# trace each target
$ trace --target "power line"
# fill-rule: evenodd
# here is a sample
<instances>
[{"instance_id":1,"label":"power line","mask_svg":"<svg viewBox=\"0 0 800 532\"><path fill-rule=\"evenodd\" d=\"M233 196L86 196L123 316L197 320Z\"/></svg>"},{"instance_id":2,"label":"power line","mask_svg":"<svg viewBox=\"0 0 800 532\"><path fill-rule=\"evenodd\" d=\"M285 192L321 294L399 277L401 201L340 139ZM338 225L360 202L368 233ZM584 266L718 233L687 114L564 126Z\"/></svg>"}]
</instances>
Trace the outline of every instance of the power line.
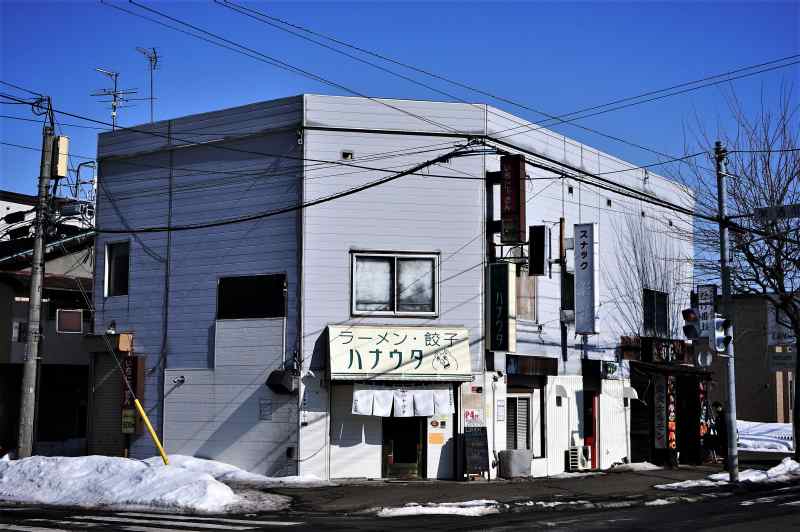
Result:
<instances>
[{"instance_id":1,"label":"power line","mask_svg":"<svg viewBox=\"0 0 800 532\"><path fill-rule=\"evenodd\" d=\"M565 119L561 119L556 123L529 129L523 132L517 132L495 138L501 139L516 135L521 133L534 132L544 128L581 119L587 118L630 107L690 92L704 88L764 73L798 64L800 64L800 60L766 68L759 70L738 75L711 82L669 93L656 96L643 100L639 100L597 111L592 113ZM518 128L509 128L507 131L513 130Z\"/></svg>"},{"instance_id":2,"label":"power line","mask_svg":"<svg viewBox=\"0 0 800 532\"><path fill-rule=\"evenodd\" d=\"M525 123L487 108L485 109L479 105L468 101L458 96L429 85L418 80L364 59L360 57L301 34L259 17L273 18L257 10L226 1L222 2L215 0L217 4L271 26L282 31L286 32L367 65L389 74L423 87L436 93L477 108L488 113L510 121L522 127L529 127L530 123ZM611 135L577 124L570 124L574 126L610 139L630 145L634 147L655 153L655 151L640 145L615 136ZM376 54L329 37L323 38L383 59L380 55ZM526 107L544 116L552 117L552 115ZM561 141L557 136L545 131L544 134ZM286 24L293 27L294 25Z\"/></svg>"},{"instance_id":3,"label":"power line","mask_svg":"<svg viewBox=\"0 0 800 532\"><path fill-rule=\"evenodd\" d=\"M133 0L130 0L130 3L179 24L201 32L214 38L219 39L238 48L232 48L229 46L221 45L222 47L281 68L287 66L291 69L300 70L300 74L323 82L333 86L341 88L353 94L364 97L382 104L396 110L415 117L427 122L431 123L431 121L414 113L410 113L398 107L388 104L381 100L368 97L358 92L343 86L335 82L330 81L288 64L279 60L236 42L225 38L206 30L138 3ZM671 157L677 160L683 160L639 145L633 146L667 157ZM111 4L107 4L101 0L101 3L121 10L140 17L140 14L131 11ZM445 129L456 130L450 127L433 121L433 123ZM216 45L221 44L201 37L203 40ZM164 25L160 22L149 17L143 17L146 19ZM614 139L631 144L630 142L614 136ZM200 37L194 34L179 30L192 36ZM275 61L286 66L275 65ZM530 125L524 124L522 127L530 128ZM512 122L519 123L516 119L510 119ZM173 26L165 25L171 29L175 29ZM245 50L250 53L244 53L239 48ZM256 57L251 54L256 54L262 58ZM533 131L544 129L540 127ZM603 135L602 133L594 131L597 133ZM389 69L381 69L387 71Z\"/></svg>"},{"instance_id":4,"label":"power line","mask_svg":"<svg viewBox=\"0 0 800 532\"><path fill-rule=\"evenodd\" d=\"M206 141L197 142L184 139L156 131L119 126L116 129L147 135L159 137L171 142L181 142L170 147L174 148L184 148L198 146L245 154L301 161L308 161L326 164L356 168L375 171L382 171L382 169L341 161L335 161L307 158L285 154L280 154L241 149ZM53 108L55 113L103 125L110 125L109 123L89 117ZM218 140L229 142L239 140L247 137L232 137ZM34 105L33 103L13 97L9 97L18 102ZM470 140L473 136L454 135L453 138L462 137L466 140ZM481 136L476 134L476 138Z\"/></svg>"},{"instance_id":5,"label":"power line","mask_svg":"<svg viewBox=\"0 0 800 532\"><path fill-rule=\"evenodd\" d=\"M40 97L44 97L44 95L40 93L31 90L9 82L0 80L0 84L6 85L24 92L26 92L35 96Z\"/></svg>"},{"instance_id":6,"label":"power line","mask_svg":"<svg viewBox=\"0 0 800 532\"><path fill-rule=\"evenodd\" d=\"M487 91L476 87L387 56L332 36L315 31L303 26L227 0L213 0L219 5L246 15L261 22L290 33L363 62L364 60L299 34L279 25L281 24L334 43L445 82L544 116L549 119L558 121L557 125L564 123L607 137L662 156L669 156L657 151L581 125L571 123L568 117L602 108L693 85L714 79L778 63L800 57L800 53L778 59L735 69L727 72L673 85L669 87L619 99L603 104L585 108L565 114L556 116L511 99ZM417 84L421 83L372 63L367 63ZM422 86L441 92L423 83ZM579 117L574 120L586 117Z\"/></svg>"},{"instance_id":7,"label":"power line","mask_svg":"<svg viewBox=\"0 0 800 532\"><path fill-rule=\"evenodd\" d=\"M543 160L556 166L557 168L526 159L527 163L532 165L560 175L564 175L562 167L587 177L570 176L574 179L599 188L673 210L680 213L718 223L718 218L699 213L644 192L613 182L584 170L572 167L566 164L532 152L501 140L489 137L483 140L484 144L489 141ZM349 195L365 187L370 188L387 180L392 180L403 175L414 173L418 170L454 156L453 152L428 162L417 168L391 176L345 191L345 195ZM188 145L199 145L226 150L270 157L321 162L329 162L282 154L271 154L238 149L211 143L190 143ZM101 124L107 125L105 122L60 110L52 109L54 112ZM137 130L133 128L120 128L126 130L162 137L171 140L182 140L156 132ZM376 171L385 171L384 169L374 168L343 162L335 162L341 165ZM204 224L197 226L185 226L186 229L209 227L231 223L227 221L219 221L210 225ZM288 212L280 209L274 213L270 212L253 215L257 218ZM760 234L754 230L746 229L728 221L727 223L732 227ZM152 232L163 231L163 228L145 228L144 232ZM287 208L291 211L304 207L300 205ZM467 145L472 145L479 138L472 138ZM602 183L592 182L585 178L596 179ZM8 97L16 101L23 102L25 101L14 97ZM116 232L129 233L133 231L122 230ZM30 105L35 105L30 102L24 102ZM250 217L246 219L238 221L247 221Z\"/></svg>"},{"instance_id":8,"label":"power line","mask_svg":"<svg viewBox=\"0 0 800 532\"><path fill-rule=\"evenodd\" d=\"M133 229L108 229L98 228L94 230L98 233L119 234L165 232L170 232L209 228L262 219L300 210L352 195L398 179L404 176L412 174L426 167L452 158L469 147L473 143L467 143L452 151L430 160L418 164L407 170L342 191L296 205L279 208L263 212L239 217L211 222L167 227L153 227Z\"/></svg>"},{"instance_id":9,"label":"power line","mask_svg":"<svg viewBox=\"0 0 800 532\"><path fill-rule=\"evenodd\" d=\"M207 42L229 49L271 65L345 91L354 95L365 98L444 130L456 132L456 129L390 104L384 101L369 96L342 84L323 77L301 68L238 43L192 24L171 16L152 8L140 4L133 0L128 0L131 4L171 21L224 42L231 46L223 45L215 40L203 39ZM135 13L123 8L101 1L102 4L133 14ZM189 32L191 36L198 37L197 35Z\"/></svg>"},{"instance_id":10,"label":"power line","mask_svg":"<svg viewBox=\"0 0 800 532\"><path fill-rule=\"evenodd\" d=\"M621 185L616 184L589 172L582 170L573 168L565 164L520 148L514 145L500 140L489 138L489 140L507 147L527 153L529 155L543 159L557 166L566 168L597 179L606 183L617 186L641 197L649 197L652 201L659 202L665 201L655 196ZM202 143L203 146L215 147L215 148L257 155L298 160L310 160L318 162L328 162L287 155L270 154L261 152L254 152L247 150L242 150L210 143ZM182 140L156 132L144 130L137 130L133 128L120 128L122 129L166 138L169 140ZM72 113L53 109L54 112L106 125L107 123ZM558 174L563 174L561 170L546 166L536 162L528 161L529 164L551 171ZM382 169L373 168L342 162L336 163L346 166L351 166L363 169L376 171L385 171ZM673 208L679 208L686 211L685 208L673 205ZM691 210L683 213L692 215ZM712 222L717 219L711 219ZM24 100L15 99L19 101Z\"/></svg>"},{"instance_id":11,"label":"power line","mask_svg":"<svg viewBox=\"0 0 800 532\"><path fill-rule=\"evenodd\" d=\"M30 146L11 143L4 141L0 141L0 145L4 145L17 148L41 152L41 148ZM95 157L83 156L84 155L71 154L71 156L78 158L90 160L95 160Z\"/></svg>"}]
</instances>

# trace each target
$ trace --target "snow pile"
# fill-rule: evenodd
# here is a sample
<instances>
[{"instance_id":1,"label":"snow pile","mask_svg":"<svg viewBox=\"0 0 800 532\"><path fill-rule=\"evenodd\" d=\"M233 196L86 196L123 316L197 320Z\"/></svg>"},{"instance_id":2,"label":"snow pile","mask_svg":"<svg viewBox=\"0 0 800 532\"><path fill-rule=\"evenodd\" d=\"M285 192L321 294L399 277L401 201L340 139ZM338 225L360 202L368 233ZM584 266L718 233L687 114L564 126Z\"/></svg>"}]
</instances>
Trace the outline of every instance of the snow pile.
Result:
<instances>
[{"instance_id":1,"label":"snow pile","mask_svg":"<svg viewBox=\"0 0 800 532\"><path fill-rule=\"evenodd\" d=\"M51 505L123 509L131 508L166 509L206 513L223 513L240 501L230 487L214 479L211 475L178 467L155 466L149 463L129 459L103 456L73 457L44 457L36 456L16 461L0 461L0 500Z\"/></svg>"},{"instance_id":2,"label":"snow pile","mask_svg":"<svg viewBox=\"0 0 800 532\"><path fill-rule=\"evenodd\" d=\"M554 508L562 506L570 506L581 505L585 506L592 505L591 501L585 500L563 501L534 501L529 501L514 503L518 506L538 506L544 508Z\"/></svg>"},{"instance_id":3,"label":"snow pile","mask_svg":"<svg viewBox=\"0 0 800 532\"><path fill-rule=\"evenodd\" d=\"M568 479L579 478L605 475L601 472L564 472L554 475L553 475L548 478L555 479Z\"/></svg>"},{"instance_id":4,"label":"snow pile","mask_svg":"<svg viewBox=\"0 0 800 532\"><path fill-rule=\"evenodd\" d=\"M739 436L739 448L747 450L789 452L793 451L793 435L791 423L767 423L737 420L737 429Z\"/></svg>"},{"instance_id":5,"label":"snow pile","mask_svg":"<svg viewBox=\"0 0 800 532\"><path fill-rule=\"evenodd\" d=\"M249 487L309 487L336 485L328 481L324 481L313 475L302 476L270 477L249 472L232 465L221 462L182 455L169 455L170 466L199 473L205 473L210 475L220 482L229 483L245 484ZM161 457L153 457L144 461L153 466L158 466L163 464Z\"/></svg>"},{"instance_id":6,"label":"snow pile","mask_svg":"<svg viewBox=\"0 0 800 532\"><path fill-rule=\"evenodd\" d=\"M416 503L409 503L402 507L395 507L381 508L377 513L377 517L403 517L423 515L449 515L474 517L499 513L498 502L494 500L475 500L450 503L427 503L423 505Z\"/></svg>"},{"instance_id":7,"label":"snow pile","mask_svg":"<svg viewBox=\"0 0 800 532\"><path fill-rule=\"evenodd\" d=\"M800 464L792 459L787 457L778 465L765 471L760 470L749 469L739 472L739 482L759 483L772 482L787 482L795 480L800 480ZM683 490L701 487L717 487L727 485L730 480L728 472L709 475L706 479L694 480L689 480L670 484L656 485L654 488L668 490Z\"/></svg>"},{"instance_id":8,"label":"snow pile","mask_svg":"<svg viewBox=\"0 0 800 532\"><path fill-rule=\"evenodd\" d=\"M661 470L663 468L648 462L642 462L636 463L620 464L616 465L611 468L610 472L641 472L657 470Z\"/></svg>"},{"instance_id":9,"label":"snow pile","mask_svg":"<svg viewBox=\"0 0 800 532\"><path fill-rule=\"evenodd\" d=\"M656 499L648 501L647 501L643 504L646 506L663 506L672 504L676 501L665 499Z\"/></svg>"}]
</instances>

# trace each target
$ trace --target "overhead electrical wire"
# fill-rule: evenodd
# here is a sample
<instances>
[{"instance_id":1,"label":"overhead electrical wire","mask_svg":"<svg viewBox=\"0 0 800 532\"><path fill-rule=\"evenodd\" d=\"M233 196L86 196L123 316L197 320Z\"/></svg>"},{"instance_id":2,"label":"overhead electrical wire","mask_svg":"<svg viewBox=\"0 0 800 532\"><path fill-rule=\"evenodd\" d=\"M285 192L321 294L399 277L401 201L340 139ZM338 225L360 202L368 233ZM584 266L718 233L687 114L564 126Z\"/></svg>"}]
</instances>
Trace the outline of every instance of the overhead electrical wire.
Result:
<instances>
[{"instance_id":1,"label":"overhead electrical wire","mask_svg":"<svg viewBox=\"0 0 800 532\"><path fill-rule=\"evenodd\" d=\"M481 105L466 100L458 96L425 83L342 50L301 34L259 17L272 18L260 11L227 1L214 0L217 4L283 31L365 64L384 72L422 87L456 101L475 107L480 110L512 122L522 127L529 127L530 123L525 123L503 113L499 113ZM649 149L638 144L577 124L572 125L616 141L622 142L640 149L653 152ZM562 140L560 136L544 131L545 135ZM327 39L349 47L354 48L335 39L325 37ZM534 111L544 116L553 116L541 111ZM373 54L357 47L361 51L380 58L377 54Z\"/></svg>"},{"instance_id":2,"label":"overhead electrical wire","mask_svg":"<svg viewBox=\"0 0 800 532\"><path fill-rule=\"evenodd\" d=\"M261 22L290 33L363 62L362 59L301 35L280 25L283 25L385 61L491 98L544 116L550 120L556 120L557 124L538 124L543 127L564 124L568 124L653 153L679 159L643 146L572 122L583 117L566 120L572 116L661 93L746 71L786 61L800 57L799 53L782 58L740 68L691 81L677 84L661 89L619 99L560 115L553 115L524 103L501 96L476 87L387 56L332 36L311 30L305 27L228 0L213 0L219 5L249 16ZM398 76L404 76L374 64L375 68L380 68ZM426 84L421 85L437 91Z\"/></svg>"},{"instance_id":3,"label":"overhead electrical wire","mask_svg":"<svg viewBox=\"0 0 800 532\"><path fill-rule=\"evenodd\" d=\"M189 23L138 3L133 0L129 0L130 3L142 9L152 12L171 21L193 29L194 30L224 41L238 48L232 48L229 46L222 45L224 48L229 49L256 59L261 60L257 57L255 57L251 54L258 54L269 59L266 63L276 66L273 61L280 61L273 57L268 56L241 44L215 34L207 30L200 28ZM124 8L100 0L102 4L115 8L133 15L138 16L165 26L171 29L180 31L191 36L202 38L202 40L209 42L213 44L220 45L220 43L215 42L192 33L181 30L170 25L166 25L159 21ZM661 156L667 157L676 160L682 160L681 158L662 153L636 144L635 147L655 153ZM384 101L370 97L369 99L388 106L396 110L405 111L398 107L386 104ZM345 88L345 89L354 94L362 96L360 92ZM629 142L614 136L614 140L616 140L630 144L632 143ZM520 122L513 118L509 120L520 125ZM453 131L457 131L452 128L439 124L441 127L448 128ZM534 125L522 124L522 127L531 127ZM377 68L381 68L382 70L392 72L387 69L377 66ZM411 113L413 115L426 121L428 120ZM596 131L592 131L598 134L605 135ZM538 128L533 131L544 129L542 128ZM245 50L250 53L241 52ZM517 128L508 128L512 130ZM507 131L505 130L501 130L500 132ZM313 74L311 75L315 76L317 75ZM410 114L407 111L406 114Z\"/></svg>"},{"instance_id":4,"label":"overhead electrical wire","mask_svg":"<svg viewBox=\"0 0 800 532\"><path fill-rule=\"evenodd\" d=\"M95 228L96 233L121 234L167 232L173 232L209 228L262 219L300 210L352 195L398 179L404 176L412 174L426 167L457 156L473 143L467 143L457 149L427 161L418 164L409 169L332 194L294 205L273 209L263 212L217 221L193 224L129 229L117 229Z\"/></svg>"},{"instance_id":5,"label":"overhead electrical wire","mask_svg":"<svg viewBox=\"0 0 800 532\"><path fill-rule=\"evenodd\" d=\"M7 81L4 81L0 80L0 84L2 84L19 90L33 95L34 96L41 97L45 96L43 94L39 93L12 83Z\"/></svg>"},{"instance_id":6,"label":"overhead electrical wire","mask_svg":"<svg viewBox=\"0 0 800 532\"><path fill-rule=\"evenodd\" d=\"M389 108L437 127L445 131L458 132L458 130L446 125L393 105L385 101L367 95L340 83L318 75L272 56L263 53L199 27L139 3L133 0L129 0L129 3L173 22L190 28L194 31L202 33L229 45L223 47L247 52L250 57L274 66L347 92L353 95L368 99ZM134 14L128 10L101 0L101 4ZM209 40L212 44L222 45L215 41Z\"/></svg>"},{"instance_id":7,"label":"overhead electrical wire","mask_svg":"<svg viewBox=\"0 0 800 532\"><path fill-rule=\"evenodd\" d=\"M635 101L583 115L563 120L551 125L532 128L528 129L523 133L534 132L544 128L581 119L587 118L635 106L694 91L700 89L764 73L794 65L800 64L800 60L797 60L779 65L730 77L696 86L642 100ZM519 134L519 132L501 136L494 138L499 139L507 138ZM510 131L517 128L509 128L508 131ZM665 153L661 155L667 156Z\"/></svg>"},{"instance_id":8,"label":"overhead electrical wire","mask_svg":"<svg viewBox=\"0 0 800 532\"><path fill-rule=\"evenodd\" d=\"M577 181L609 191L673 210L680 213L704 219L708 221L718 222L718 218L698 213L645 192L613 182L584 170L573 168L560 162L526 150L512 144L494 139L487 140L501 145L500 151L509 148L545 160L549 165L527 159L526 162L531 165L554 173L558 175L565 175L564 168L585 176L584 178L580 178L575 175L568 176ZM268 154L260 152L253 152L210 143L201 143L202 145L216 148L265 156L293 159L304 159L300 157L276 154ZM105 122L60 110L53 109L54 112L106 125ZM166 138L167 136L154 131L142 130L137 130L133 128L119 128L136 132L158 136ZM384 169L364 167L343 162L336 162L344 166L353 166L368 170L379 171L385 171ZM154 229L163 230L163 228L143 228L143 232L153 232ZM225 225L227 221L216 222L210 226ZM125 230L119 230L115 232L130 233L139 231ZM746 230L740 226L728 222L730 226ZM290 210L295 210L303 206L293 206ZM266 214L273 215L268 213L261 213L255 217L261 217ZM403 176L416 171L416 169L409 172L404 172ZM593 178L601 183L589 181ZM439 161L434 159L432 165ZM390 180L397 177L389 176ZM354 193L349 191L347 195ZM375 185L369 183L370 187Z\"/></svg>"}]
</instances>

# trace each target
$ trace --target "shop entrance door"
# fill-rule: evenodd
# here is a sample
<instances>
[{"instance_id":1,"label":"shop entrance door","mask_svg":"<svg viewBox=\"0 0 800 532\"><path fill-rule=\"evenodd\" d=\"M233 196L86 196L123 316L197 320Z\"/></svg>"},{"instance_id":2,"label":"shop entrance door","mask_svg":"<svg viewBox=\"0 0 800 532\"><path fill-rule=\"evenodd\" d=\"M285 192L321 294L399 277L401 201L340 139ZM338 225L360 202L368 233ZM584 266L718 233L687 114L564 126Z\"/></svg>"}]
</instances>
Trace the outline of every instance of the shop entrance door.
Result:
<instances>
[{"instance_id":1,"label":"shop entrance door","mask_svg":"<svg viewBox=\"0 0 800 532\"><path fill-rule=\"evenodd\" d=\"M409 479L426 478L425 468L426 459L425 454L425 447L426 417L383 417L382 421L383 429L383 476L387 478L396 478Z\"/></svg>"}]
</instances>

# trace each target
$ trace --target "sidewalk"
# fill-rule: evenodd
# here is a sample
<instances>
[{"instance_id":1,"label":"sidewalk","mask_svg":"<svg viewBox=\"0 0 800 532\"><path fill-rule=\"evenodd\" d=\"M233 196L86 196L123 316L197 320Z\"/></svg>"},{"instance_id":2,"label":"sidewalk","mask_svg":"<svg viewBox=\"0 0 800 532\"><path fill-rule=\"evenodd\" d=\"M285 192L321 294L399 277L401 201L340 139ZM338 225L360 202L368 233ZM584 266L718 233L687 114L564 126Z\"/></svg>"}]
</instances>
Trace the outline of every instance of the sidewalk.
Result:
<instances>
[{"instance_id":1,"label":"sidewalk","mask_svg":"<svg viewBox=\"0 0 800 532\"><path fill-rule=\"evenodd\" d=\"M288 488L270 489L270 492L292 497L292 509L300 512L352 513L380 507L398 507L412 502L421 503L458 502L486 499L507 503L521 501L594 500L648 500L662 498L666 495L664 491L654 489L653 485L705 478L709 474L721 472L721 466L683 466L673 470L666 469L636 472L608 472L598 475L569 478L544 478L517 480L502 480L461 482L455 481L413 481L361 480L344 483L340 485L316 488Z\"/></svg>"}]
</instances>

